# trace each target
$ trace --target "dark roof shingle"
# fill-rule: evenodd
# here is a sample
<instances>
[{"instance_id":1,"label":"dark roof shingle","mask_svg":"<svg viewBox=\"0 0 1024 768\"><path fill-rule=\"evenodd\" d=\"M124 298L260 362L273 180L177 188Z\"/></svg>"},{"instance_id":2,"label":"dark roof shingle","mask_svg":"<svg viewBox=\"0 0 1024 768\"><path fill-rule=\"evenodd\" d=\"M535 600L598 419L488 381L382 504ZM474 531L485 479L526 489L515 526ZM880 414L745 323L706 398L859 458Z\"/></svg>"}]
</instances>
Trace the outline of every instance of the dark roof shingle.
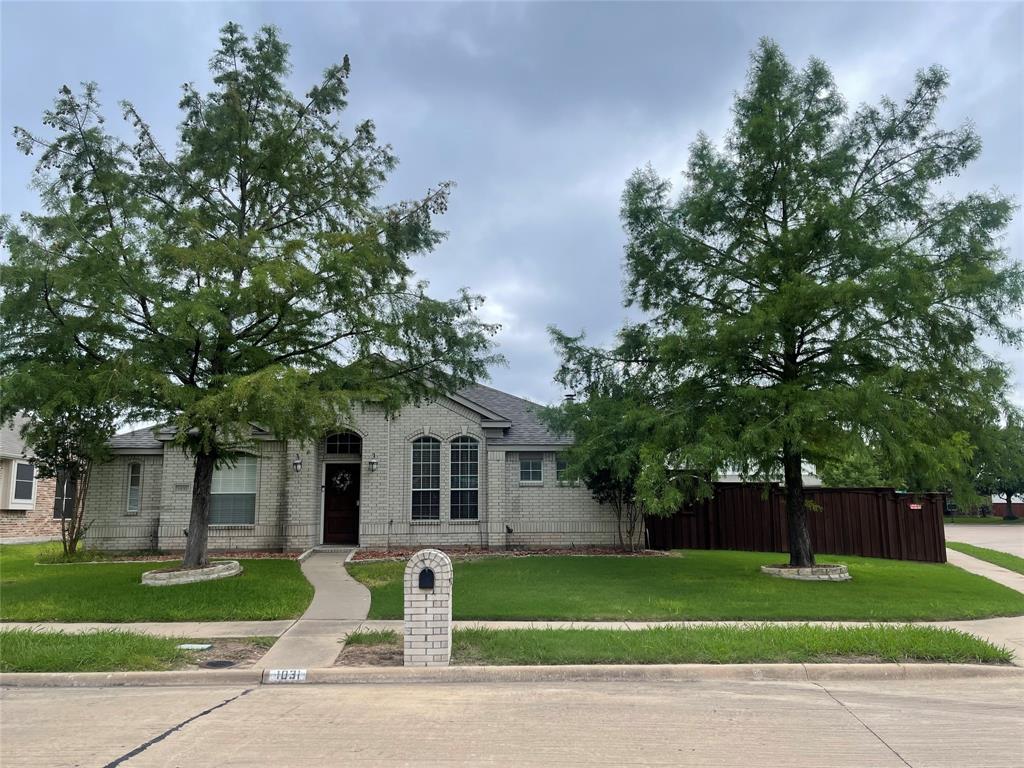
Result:
<instances>
[{"instance_id":1,"label":"dark roof shingle","mask_svg":"<svg viewBox=\"0 0 1024 768\"><path fill-rule=\"evenodd\" d=\"M566 435L558 435L547 427L540 419L538 413L543 406L525 399L479 384L474 384L459 390L459 395L489 410L502 415L511 422L511 426L503 436L488 439L488 444L499 445L536 445L565 446L573 444L572 436Z\"/></svg>"}]
</instances>

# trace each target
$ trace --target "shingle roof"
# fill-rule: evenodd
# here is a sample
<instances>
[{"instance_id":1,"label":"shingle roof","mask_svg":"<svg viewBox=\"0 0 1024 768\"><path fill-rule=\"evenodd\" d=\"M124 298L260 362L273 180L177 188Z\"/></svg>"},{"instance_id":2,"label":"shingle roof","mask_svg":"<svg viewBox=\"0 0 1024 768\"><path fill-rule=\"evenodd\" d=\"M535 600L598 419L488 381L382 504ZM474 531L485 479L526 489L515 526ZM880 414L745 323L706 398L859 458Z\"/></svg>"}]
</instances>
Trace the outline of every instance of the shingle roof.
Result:
<instances>
[{"instance_id":1,"label":"shingle roof","mask_svg":"<svg viewBox=\"0 0 1024 768\"><path fill-rule=\"evenodd\" d=\"M16 415L7 423L0 424L0 456L7 457L21 457L26 454L24 442L20 435L20 429L26 420L20 415ZM26 452L31 456L31 451Z\"/></svg>"},{"instance_id":2,"label":"shingle roof","mask_svg":"<svg viewBox=\"0 0 1024 768\"><path fill-rule=\"evenodd\" d=\"M488 443L495 445L566 446L574 442L570 435L559 435L553 432L539 419L538 412L544 406L478 383L461 389L457 395L507 419L512 424L502 436L488 439ZM156 438L154 431L159 427L145 427L113 436L109 441L110 448L121 451L160 449L164 443Z\"/></svg>"},{"instance_id":3,"label":"shingle roof","mask_svg":"<svg viewBox=\"0 0 1024 768\"><path fill-rule=\"evenodd\" d=\"M144 427L110 437L108 443L112 449L119 450L142 449L148 450L161 448L163 443L156 438L154 432L157 427Z\"/></svg>"},{"instance_id":4,"label":"shingle roof","mask_svg":"<svg viewBox=\"0 0 1024 768\"><path fill-rule=\"evenodd\" d=\"M464 388L457 393L462 397L503 416L511 422L511 426L503 436L488 439L488 444L501 445L544 445L561 446L572 445L573 439L568 435L559 435L550 430L540 419L538 413L543 406L528 400L480 384L476 384Z\"/></svg>"}]
</instances>

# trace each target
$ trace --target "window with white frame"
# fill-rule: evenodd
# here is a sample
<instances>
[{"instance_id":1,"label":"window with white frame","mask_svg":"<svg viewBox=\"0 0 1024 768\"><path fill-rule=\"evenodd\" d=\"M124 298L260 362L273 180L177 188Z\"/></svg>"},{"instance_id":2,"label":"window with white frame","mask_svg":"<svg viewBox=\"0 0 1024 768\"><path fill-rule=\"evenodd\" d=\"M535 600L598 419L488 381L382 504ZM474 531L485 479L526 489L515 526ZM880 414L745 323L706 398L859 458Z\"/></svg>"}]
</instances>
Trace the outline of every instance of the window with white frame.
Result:
<instances>
[{"instance_id":1,"label":"window with white frame","mask_svg":"<svg viewBox=\"0 0 1024 768\"><path fill-rule=\"evenodd\" d=\"M235 456L230 465L225 464L214 471L211 494L210 525L253 525L255 521L255 501L257 481L257 460L255 456L242 454Z\"/></svg>"},{"instance_id":2,"label":"window with white frame","mask_svg":"<svg viewBox=\"0 0 1024 768\"><path fill-rule=\"evenodd\" d=\"M520 465L520 483L541 484L543 481L543 465L542 456L536 455L522 454L519 459Z\"/></svg>"},{"instance_id":3,"label":"window with white frame","mask_svg":"<svg viewBox=\"0 0 1024 768\"><path fill-rule=\"evenodd\" d=\"M556 481L561 484L565 484L569 482L568 473L568 463L566 459L562 458L557 458L556 463Z\"/></svg>"},{"instance_id":4,"label":"window with white frame","mask_svg":"<svg viewBox=\"0 0 1024 768\"><path fill-rule=\"evenodd\" d=\"M35 486L34 477L35 479L34 466L28 462L15 461L14 466L14 473L11 494L12 498L12 502L28 503L34 500Z\"/></svg>"},{"instance_id":5,"label":"window with white frame","mask_svg":"<svg viewBox=\"0 0 1024 768\"><path fill-rule=\"evenodd\" d=\"M440 441L435 438L425 436L416 439L412 445L412 483L411 514L412 520L440 520Z\"/></svg>"},{"instance_id":6,"label":"window with white frame","mask_svg":"<svg viewBox=\"0 0 1024 768\"><path fill-rule=\"evenodd\" d=\"M137 462L133 462L128 465L127 474L127 488L126 515L138 515L140 510L142 475L142 464Z\"/></svg>"},{"instance_id":7,"label":"window with white frame","mask_svg":"<svg viewBox=\"0 0 1024 768\"><path fill-rule=\"evenodd\" d=\"M462 435L451 442L451 471L450 516L451 520L478 520L479 482L479 444L476 439Z\"/></svg>"}]
</instances>

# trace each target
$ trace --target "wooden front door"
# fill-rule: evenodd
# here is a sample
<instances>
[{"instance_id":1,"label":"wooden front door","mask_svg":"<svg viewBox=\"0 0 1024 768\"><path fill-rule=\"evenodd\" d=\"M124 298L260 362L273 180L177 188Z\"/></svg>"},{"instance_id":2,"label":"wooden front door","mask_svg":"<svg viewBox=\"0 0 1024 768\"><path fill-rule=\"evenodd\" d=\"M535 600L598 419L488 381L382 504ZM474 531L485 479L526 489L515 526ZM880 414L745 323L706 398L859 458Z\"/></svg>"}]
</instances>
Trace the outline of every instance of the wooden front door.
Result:
<instances>
[{"instance_id":1,"label":"wooden front door","mask_svg":"<svg viewBox=\"0 0 1024 768\"><path fill-rule=\"evenodd\" d=\"M360 463L338 463L325 465L323 544L358 544L360 483Z\"/></svg>"}]
</instances>

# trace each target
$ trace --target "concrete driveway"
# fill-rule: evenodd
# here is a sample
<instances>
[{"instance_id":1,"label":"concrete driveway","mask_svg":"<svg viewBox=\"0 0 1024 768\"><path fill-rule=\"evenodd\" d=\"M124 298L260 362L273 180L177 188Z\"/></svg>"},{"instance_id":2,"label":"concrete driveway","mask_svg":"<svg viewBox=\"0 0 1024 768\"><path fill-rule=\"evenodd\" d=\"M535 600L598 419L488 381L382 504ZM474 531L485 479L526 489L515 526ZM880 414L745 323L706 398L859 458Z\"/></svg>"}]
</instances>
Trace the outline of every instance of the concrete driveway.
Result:
<instances>
[{"instance_id":1,"label":"concrete driveway","mask_svg":"<svg viewBox=\"0 0 1024 768\"><path fill-rule=\"evenodd\" d=\"M107 689L6 689L1 692L0 761L5 768L20 766L242 766L373 765L458 766L645 765L760 766L826 765L836 768L935 766L1019 767L1024 750L1024 685L1014 679L965 679L844 682L823 684L784 682L698 682L505 683L264 686L253 689L232 686Z\"/></svg>"},{"instance_id":2,"label":"concrete driveway","mask_svg":"<svg viewBox=\"0 0 1024 768\"><path fill-rule=\"evenodd\" d=\"M944 525L946 541L961 542L996 550L1024 557L1024 523L1020 524L984 524L978 525L960 524Z\"/></svg>"}]
</instances>

